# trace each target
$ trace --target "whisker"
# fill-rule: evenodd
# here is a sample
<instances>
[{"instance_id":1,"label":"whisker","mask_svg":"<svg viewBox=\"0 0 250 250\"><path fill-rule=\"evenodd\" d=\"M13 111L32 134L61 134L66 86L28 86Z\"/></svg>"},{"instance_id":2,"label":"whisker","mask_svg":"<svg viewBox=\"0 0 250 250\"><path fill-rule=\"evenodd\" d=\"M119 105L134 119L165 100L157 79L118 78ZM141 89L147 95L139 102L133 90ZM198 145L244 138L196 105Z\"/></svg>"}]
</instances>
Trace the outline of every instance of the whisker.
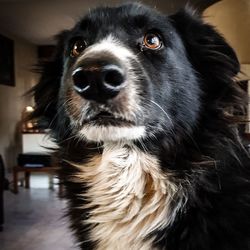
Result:
<instances>
[{"instance_id":1,"label":"whisker","mask_svg":"<svg viewBox=\"0 0 250 250\"><path fill-rule=\"evenodd\" d=\"M151 102L157 106L157 107L161 109L164 114L165 114L172 126L174 126L174 125L171 118L170 117L167 113L159 104L152 100L149 101Z\"/></svg>"}]
</instances>

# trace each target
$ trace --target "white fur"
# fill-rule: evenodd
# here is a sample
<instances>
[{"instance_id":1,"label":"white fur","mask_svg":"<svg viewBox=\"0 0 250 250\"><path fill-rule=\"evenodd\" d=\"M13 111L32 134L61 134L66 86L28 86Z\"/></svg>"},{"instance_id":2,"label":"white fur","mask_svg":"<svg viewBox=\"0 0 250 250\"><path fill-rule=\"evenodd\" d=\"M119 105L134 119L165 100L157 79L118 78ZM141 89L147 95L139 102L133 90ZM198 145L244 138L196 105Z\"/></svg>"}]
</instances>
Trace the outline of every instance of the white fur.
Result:
<instances>
[{"instance_id":1,"label":"white fur","mask_svg":"<svg viewBox=\"0 0 250 250\"><path fill-rule=\"evenodd\" d=\"M110 126L88 126L88 125L83 127L80 131L80 135L83 135L87 140L96 142L107 141L121 141L121 140L125 141L139 139L145 136L145 127L143 126L124 127Z\"/></svg>"},{"instance_id":2,"label":"white fur","mask_svg":"<svg viewBox=\"0 0 250 250\"><path fill-rule=\"evenodd\" d=\"M135 58L135 55L127 48L120 43L118 39L111 35L110 35L105 38L91 46L86 49L83 55L78 58L78 62L79 60L80 62L87 58L91 57L96 54L100 54L103 52L109 52L109 53L114 55L122 61L124 62L125 61L129 58Z\"/></svg>"},{"instance_id":3,"label":"white fur","mask_svg":"<svg viewBox=\"0 0 250 250\"><path fill-rule=\"evenodd\" d=\"M172 223L178 210L181 209L186 200L181 187L170 181L170 175L163 173L160 168L158 160L152 155L143 152L133 145L122 144L118 143L105 143L102 155L97 155L84 165L75 165L80 171L72 180L76 182L85 183L89 187L87 193L82 196L90 201L89 205L84 205L84 208L92 208L89 219L83 222L91 226L91 240L98 242L97 250L121 250L125 249L134 250L153 250L152 244L155 237L148 237L155 230L160 230ZM178 204L174 207L170 207L170 203L174 200Z\"/></svg>"}]
</instances>

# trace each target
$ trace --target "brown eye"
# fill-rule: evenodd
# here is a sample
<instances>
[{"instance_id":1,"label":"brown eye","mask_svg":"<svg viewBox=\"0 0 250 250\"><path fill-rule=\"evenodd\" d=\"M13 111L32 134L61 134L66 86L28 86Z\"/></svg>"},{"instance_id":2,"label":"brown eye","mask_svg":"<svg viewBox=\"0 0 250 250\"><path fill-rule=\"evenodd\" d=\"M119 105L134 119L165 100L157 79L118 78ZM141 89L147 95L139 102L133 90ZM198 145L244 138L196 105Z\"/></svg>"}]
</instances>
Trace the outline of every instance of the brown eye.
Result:
<instances>
[{"instance_id":1,"label":"brown eye","mask_svg":"<svg viewBox=\"0 0 250 250\"><path fill-rule=\"evenodd\" d=\"M85 41L83 40L78 40L74 42L71 50L71 57L76 57L80 55L84 50L86 47L87 46Z\"/></svg>"},{"instance_id":2,"label":"brown eye","mask_svg":"<svg viewBox=\"0 0 250 250\"><path fill-rule=\"evenodd\" d=\"M149 49L156 50L161 48L162 46L162 42L161 37L157 34L151 33L149 33L145 35L143 41L143 46Z\"/></svg>"}]
</instances>

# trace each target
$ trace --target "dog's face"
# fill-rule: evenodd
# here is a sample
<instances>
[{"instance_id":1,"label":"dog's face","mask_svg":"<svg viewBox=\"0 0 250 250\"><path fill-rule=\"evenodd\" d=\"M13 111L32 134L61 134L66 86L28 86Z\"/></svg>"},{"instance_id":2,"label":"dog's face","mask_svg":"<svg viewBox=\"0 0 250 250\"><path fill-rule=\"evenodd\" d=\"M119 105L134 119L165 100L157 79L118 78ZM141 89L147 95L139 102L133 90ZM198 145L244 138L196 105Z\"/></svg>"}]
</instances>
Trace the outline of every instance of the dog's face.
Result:
<instances>
[{"instance_id":1,"label":"dog's face","mask_svg":"<svg viewBox=\"0 0 250 250\"><path fill-rule=\"evenodd\" d=\"M209 42L221 44L219 50L223 50L225 57L231 54L236 65L237 60L232 50L219 35L215 33L211 27L195 20L188 13L183 13L181 17L177 15L168 17L141 5L130 4L115 8L100 8L92 11L87 15L71 30L66 32L61 36L60 43L55 64L59 64L54 73L54 86L46 86L55 90L49 91L51 102L46 107L51 120L55 119L56 113L61 112L68 118L70 132L86 140L98 142L105 141L134 140L149 138L162 133L173 136L174 131L181 130L185 133L190 133L195 126L200 116L202 92L206 90L200 76L203 72L197 72L200 63L205 60L201 55L200 46ZM203 42L191 28L189 34L183 34L181 23L183 21L197 26L197 32L206 33ZM200 43L196 49L192 48L192 55L186 48L192 45L191 38ZM42 94L37 90L37 103L42 99L38 95ZM45 75L40 82L45 82ZM210 74L208 68L205 73ZM205 37L210 32L210 37ZM183 26L189 25L183 22ZM212 35L214 40L210 40ZM51 79L53 74L51 69ZM208 63L206 67L210 67Z\"/></svg>"},{"instance_id":2,"label":"dog's face","mask_svg":"<svg viewBox=\"0 0 250 250\"><path fill-rule=\"evenodd\" d=\"M198 109L198 86L191 66L187 59L181 40L167 18L154 11L135 5L113 9L97 9L85 17L68 35L65 49L64 68L61 86L61 95L72 124L78 132L90 140L99 141L106 140L135 139L154 135L158 130L171 131L174 125L173 116L188 119L193 123ZM184 114L178 114L179 109ZM185 99L185 103L181 99Z\"/></svg>"}]
</instances>

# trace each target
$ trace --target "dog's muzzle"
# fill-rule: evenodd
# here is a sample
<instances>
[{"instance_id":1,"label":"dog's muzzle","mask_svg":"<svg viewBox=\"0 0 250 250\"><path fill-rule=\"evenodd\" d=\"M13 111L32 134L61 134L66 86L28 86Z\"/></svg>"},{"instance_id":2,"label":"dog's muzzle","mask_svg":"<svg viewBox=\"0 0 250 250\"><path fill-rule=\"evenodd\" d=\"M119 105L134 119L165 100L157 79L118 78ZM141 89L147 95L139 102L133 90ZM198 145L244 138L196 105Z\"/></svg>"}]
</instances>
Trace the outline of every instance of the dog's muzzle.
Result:
<instances>
[{"instance_id":1,"label":"dog's muzzle","mask_svg":"<svg viewBox=\"0 0 250 250\"><path fill-rule=\"evenodd\" d=\"M71 80L69 85L73 98L73 102L68 103L69 107L68 109L74 125L76 124L80 137L84 136L88 140L97 142L125 140L134 140L145 136L145 128L141 120L143 110L141 106L140 101L138 83L142 78L142 74L139 74L140 68L137 58L130 49L125 46L115 38L110 35L97 43L87 48L82 55L78 57L69 74Z\"/></svg>"}]
</instances>

